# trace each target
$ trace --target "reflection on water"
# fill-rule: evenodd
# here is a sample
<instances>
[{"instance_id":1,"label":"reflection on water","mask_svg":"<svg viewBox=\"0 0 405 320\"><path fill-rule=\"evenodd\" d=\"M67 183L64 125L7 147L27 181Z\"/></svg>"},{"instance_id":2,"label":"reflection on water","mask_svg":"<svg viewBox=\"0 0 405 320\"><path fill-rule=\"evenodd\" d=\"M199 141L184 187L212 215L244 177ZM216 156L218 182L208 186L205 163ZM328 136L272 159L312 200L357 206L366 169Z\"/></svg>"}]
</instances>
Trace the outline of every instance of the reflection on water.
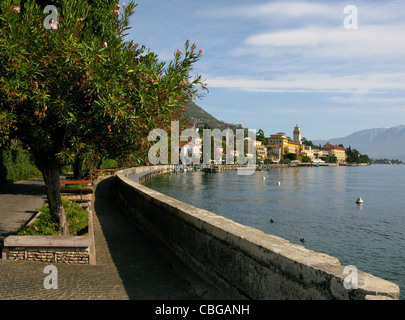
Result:
<instances>
[{"instance_id":1,"label":"reflection on water","mask_svg":"<svg viewBox=\"0 0 405 320\"><path fill-rule=\"evenodd\" d=\"M159 176L147 182L146 186L180 200L224 216L238 222L284 238L294 243L301 244L299 238L306 238L305 247L337 257L345 265L354 265L359 269L397 283L405 292L405 196L405 166L392 166L377 165L365 167L274 168L269 171L259 171L251 176L238 176L235 170L217 174L194 172ZM362 197L365 203L361 205L356 204L357 197ZM405 299L404 291L400 299ZM275 222L269 224L270 218Z\"/></svg>"}]
</instances>

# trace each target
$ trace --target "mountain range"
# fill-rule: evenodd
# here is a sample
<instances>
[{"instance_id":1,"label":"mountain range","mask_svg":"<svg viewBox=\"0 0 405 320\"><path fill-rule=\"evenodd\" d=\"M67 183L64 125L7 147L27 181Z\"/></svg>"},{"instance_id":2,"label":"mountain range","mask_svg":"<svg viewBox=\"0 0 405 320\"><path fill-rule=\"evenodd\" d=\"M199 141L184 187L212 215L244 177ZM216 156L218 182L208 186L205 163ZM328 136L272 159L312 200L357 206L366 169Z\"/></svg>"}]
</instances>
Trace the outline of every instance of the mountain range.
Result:
<instances>
[{"instance_id":1,"label":"mountain range","mask_svg":"<svg viewBox=\"0 0 405 320\"><path fill-rule=\"evenodd\" d=\"M318 145L323 145L329 142L330 144L337 145L341 144L346 148L350 146L352 149L356 149L362 154L367 154L370 158L377 159L393 159L405 161L405 125L399 125L391 128L377 128L362 130L351 134L345 137L326 140L312 140L313 144Z\"/></svg>"}]
</instances>

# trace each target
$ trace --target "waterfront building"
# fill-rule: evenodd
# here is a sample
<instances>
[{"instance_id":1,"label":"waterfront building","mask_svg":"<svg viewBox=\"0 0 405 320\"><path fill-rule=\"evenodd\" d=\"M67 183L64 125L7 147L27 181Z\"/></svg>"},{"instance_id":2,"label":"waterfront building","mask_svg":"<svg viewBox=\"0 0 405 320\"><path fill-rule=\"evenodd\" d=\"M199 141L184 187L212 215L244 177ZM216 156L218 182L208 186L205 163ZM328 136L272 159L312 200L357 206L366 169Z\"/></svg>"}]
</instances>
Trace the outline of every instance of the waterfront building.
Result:
<instances>
[{"instance_id":1,"label":"waterfront building","mask_svg":"<svg viewBox=\"0 0 405 320\"><path fill-rule=\"evenodd\" d=\"M281 159L282 154L282 150L280 146L278 145L266 145L265 147L267 151L267 158L272 161L275 162L279 162Z\"/></svg>"},{"instance_id":2,"label":"waterfront building","mask_svg":"<svg viewBox=\"0 0 405 320\"><path fill-rule=\"evenodd\" d=\"M303 154L309 157L313 163L324 163L326 162L321 159L323 157L326 157L329 153L326 151L318 149L312 149L312 147L310 146L305 146L305 151L304 149Z\"/></svg>"},{"instance_id":3,"label":"waterfront building","mask_svg":"<svg viewBox=\"0 0 405 320\"><path fill-rule=\"evenodd\" d=\"M302 145L301 140L301 135L300 131L294 131L294 136L293 140L285 135L285 133L281 133L273 134L269 137L268 141L269 145L275 145L281 148L282 152L282 155L290 153L299 154L301 154ZM294 141L294 139L296 140L298 141ZM298 128L299 130L299 127L295 127Z\"/></svg>"},{"instance_id":4,"label":"waterfront building","mask_svg":"<svg viewBox=\"0 0 405 320\"><path fill-rule=\"evenodd\" d=\"M253 144L252 138L248 137L244 139L244 150L245 154L244 156L248 159L254 159L255 155L250 152L253 151L254 153L254 149L256 148L256 142L253 146L253 150L251 150L250 150L249 146Z\"/></svg>"},{"instance_id":5,"label":"waterfront building","mask_svg":"<svg viewBox=\"0 0 405 320\"><path fill-rule=\"evenodd\" d=\"M336 156L338 163L345 163L347 156L344 148L339 146L328 145L320 149L313 149L310 147L302 144L302 135L300 127L296 125L293 131L293 139L289 138L284 132L280 132L272 135L268 138L267 155L268 158L276 162L280 160L283 156L289 153L300 155L305 155L309 157L313 162L324 162L319 160L324 157L331 156Z\"/></svg>"},{"instance_id":6,"label":"waterfront building","mask_svg":"<svg viewBox=\"0 0 405 320\"><path fill-rule=\"evenodd\" d=\"M257 160L262 161L264 161L267 157L267 150L264 145L263 147L262 141L255 141L256 149Z\"/></svg>"},{"instance_id":7,"label":"waterfront building","mask_svg":"<svg viewBox=\"0 0 405 320\"><path fill-rule=\"evenodd\" d=\"M288 140L287 149L286 148L287 153L298 154L298 155L302 153L301 152L302 144L294 141Z\"/></svg>"},{"instance_id":8,"label":"waterfront building","mask_svg":"<svg viewBox=\"0 0 405 320\"><path fill-rule=\"evenodd\" d=\"M195 164L199 163L202 157L202 148L201 144L196 144L190 141L191 142L186 142L180 141L179 146L180 151L179 153L180 159L183 164L189 164L192 162ZM182 159L187 160L183 163Z\"/></svg>"},{"instance_id":9,"label":"waterfront building","mask_svg":"<svg viewBox=\"0 0 405 320\"><path fill-rule=\"evenodd\" d=\"M314 159L312 160L315 160L325 157L329 155L329 151L328 150L318 149L313 149Z\"/></svg>"},{"instance_id":10,"label":"waterfront building","mask_svg":"<svg viewBox=\"0 0 405 320\"><path fill-rule=\"evenodd\" d=\"M194 162L192 163L196 164L200 162L202 158L202 154L203 138L200 137L198 128L193 127L197 134L193 137L191 136L188 137L188 141L184 141L180 140L179 143L179 154L181 163L186 164L191 164L188 162ZM189 163L183 163L182 159L187 160L185 161Z\"/></svg>"},{"instance_id":11,"label":"waterfront building","mask_svg":"<svg viewBox=\"0 0 405 320\"><path fill-rule=\"evenodd\" d=\"M330 156L334 156L337 158L337 162L340 163L345 163L347 157L345 148L344 148L340 146L330 145L328 145L322 148L323 152Z\"/></svg>"},{"instance_id":12,"label":"waterfront building","mask_svg":"<svg viewBox=\"0 0 405 320\"><path fill-rule=\"evenodd\" d=\"M289 140L285 134L285 133L280 132L282 133L272 134L268 139L269 146L270 145L275 145L281 148L282 156L284 153L285 149L288 145L288 140Z\"/></svg>"}]
</instances>

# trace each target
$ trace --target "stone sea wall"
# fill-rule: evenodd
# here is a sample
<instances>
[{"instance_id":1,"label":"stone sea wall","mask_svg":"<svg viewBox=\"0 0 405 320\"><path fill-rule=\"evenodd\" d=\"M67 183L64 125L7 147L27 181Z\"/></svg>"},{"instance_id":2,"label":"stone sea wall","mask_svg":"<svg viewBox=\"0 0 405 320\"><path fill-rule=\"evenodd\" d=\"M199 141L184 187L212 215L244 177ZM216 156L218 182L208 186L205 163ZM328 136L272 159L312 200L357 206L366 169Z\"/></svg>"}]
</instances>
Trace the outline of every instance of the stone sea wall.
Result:
<instances>
[{"instance_id":1,"label":"stone sea wall","mask_svg":"<svg viewBox=\"0 0 405 320\"><path fill-rule=\"evenodd\" d=\"M296 300L307 299L344 299L350 300L399 299L399 287L395 284L359 270L349 272L335 257L309 250L301 245L293 244L286 240L240 224L226 218L182 202L152 190L139 183L157 174L168 172L169 166L152 166L127 169L116 173L116 187L117 199L129 217L159 239L166 246L194 270L224 293L225 297L243 299L292 299Z\"/></svg>"}]
</instances>

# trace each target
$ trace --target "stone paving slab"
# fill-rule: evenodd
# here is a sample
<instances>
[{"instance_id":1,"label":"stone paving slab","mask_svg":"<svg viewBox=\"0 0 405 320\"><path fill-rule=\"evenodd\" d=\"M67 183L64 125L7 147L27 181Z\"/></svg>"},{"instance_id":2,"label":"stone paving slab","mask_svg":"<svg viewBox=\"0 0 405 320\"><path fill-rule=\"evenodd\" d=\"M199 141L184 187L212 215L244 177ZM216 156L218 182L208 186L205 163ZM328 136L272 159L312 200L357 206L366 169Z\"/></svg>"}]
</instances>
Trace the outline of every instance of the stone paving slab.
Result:
<instances>
[{"instance_id":1,"label":"stone paving slab","mask_svg":"<svg viewBox=\"0 0 405 320\"><path fill-rule=\"evenodd\" d=\"M139 229L132 225L117 207L112 196L113 177L109 177L100 182L96 189L93 205L97 266L83 265L53 264L57 268L58 289L45 289L44 282L49 273L44 273L44 268L49 264L40 262L0 260L0 300L7 300L157 300L177 300L220 299L219 293L175 257L167 253L165 248L151 238L146 238ZM0 208L0 218L2 222L3 234L12 233L23 219L23 215L19 216L11 213L3 204ZM34 211L38 206L36 200L32 202L25 202L20 198L20 207L17 202L12 202L13 212ZM14 196L23 196L20 192L12 192L8 195L4 190L0 192L1 201L7 201ZM29 200L30 194L24 181L24 185ZM31 185L37 191L37 181ZM42 199L40 192L35 195ZM7 190L15 190L14 186Z\"/></svg>"},{"instance_id":2,"label":"stone paving slab","mask_svg":"<svg viewBox=\"0 0 405 320\"><path fill-rule=\"evenodd\" d=\"M42 178L36 178L19 182L12 184L0 185L0 246L1 246L3 239L9 235L14 234L19 227L36 214L36 209L43 205L43 198L45 194L45 185Z\"/></svg>"}]
</instances>

